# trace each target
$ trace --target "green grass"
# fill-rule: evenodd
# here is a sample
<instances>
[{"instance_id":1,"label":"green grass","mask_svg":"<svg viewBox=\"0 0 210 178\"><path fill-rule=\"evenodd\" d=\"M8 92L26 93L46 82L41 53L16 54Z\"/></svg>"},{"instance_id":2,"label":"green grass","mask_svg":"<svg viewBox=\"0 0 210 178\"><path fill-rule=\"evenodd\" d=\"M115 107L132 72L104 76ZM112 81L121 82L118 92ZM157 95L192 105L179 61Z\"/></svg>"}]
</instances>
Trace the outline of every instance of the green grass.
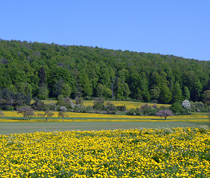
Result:
<instances>
[{"instance_id":1,"label":"green grass","mask_svg":"<svg viewBox=\"0 0 210 178\"><path fill-rule=\"evenodd\" d=\"M127 119L121 118L115 118L114 114L112 118L93 118L75 117L65 118L65 121L70 120L73 122L62 122L62 118L52 117L54 118L49 118L48 122L46 122L46 118L35 117L31 118L30 122L26 120L22 117L1 117L0 119L8 120L8 122L0 122L0 134L24 133L45 131L48 132L56 131L77 130L104 130L123 129L146 128L162 128L171 127L169 128L176 127L195 127L199 128L204 126L208 126L210 123L208 118L202 118L199 122L199 117L196 112L192 115L186 116L181 116L177 118L170 118L170 117L165 120L161 117L157 119L156 117L155 119L149 118L125 118ZM199 115L205 115L209 113L199 113ZM102 122L99 120L102 119ZM13 121L10 120L15 120Z\"/></svg>"},{"instance_id":2,"label":"green grass","mask_svg":"<svg viewBox=\"0 0 210 178\"><path fill-rule=\"evenodd\" d=\"M87 130L105 130L124 129L145 128L166 128L171 127L169 128L176 127L201 127L203 126L199 123L195 123L175 122L170 122L164 121L166 122L21 122L1 123L0 126L0 134L7 134L20 133L41 132L65 131L70 130L82 130L80 131Z\"/></svg>"}]
</instances>

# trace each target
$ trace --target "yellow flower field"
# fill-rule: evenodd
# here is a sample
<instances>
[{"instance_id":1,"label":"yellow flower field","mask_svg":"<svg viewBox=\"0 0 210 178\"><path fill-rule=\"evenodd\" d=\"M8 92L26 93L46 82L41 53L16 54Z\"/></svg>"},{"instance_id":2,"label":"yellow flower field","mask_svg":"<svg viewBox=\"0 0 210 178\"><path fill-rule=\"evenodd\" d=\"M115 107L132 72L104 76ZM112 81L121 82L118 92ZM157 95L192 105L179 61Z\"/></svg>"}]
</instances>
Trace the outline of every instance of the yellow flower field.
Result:
<instances>
[{"instance_id":1,"label":"yellow flower field","mask_svg":"<svg viewBox=\"0 0 210 178\"><path fill-rule=\"evenodd\" d=\"M137 102L129 101L108 101L110 102L116 106L120 106L125 105L127 110L129 110L133 108L136 109L136 108L140 108L141 106L146 104L146 103ZM84 100L83 103L84 106L93 106L94 100ZM50 103L56 104L57 102L57 100L44 100L42 101L46 104L52 104ZM172 105L166 104L156 104L159 107L163 106L165 107L169 107ZM155 104L150 103L147 104L153 106ZM33 101L32 99L31 104L34 103L34 99ZM75 100L71 100L74 102L75 104ZM105 103L107 102L106 100Z\"/></svg>"},{"instance_id":2,"label":"yellow flower field","mask_svg":"<svg viewBox=\"0 0 210 178\"><path fill-rule=\"evenodd\" d=\"M90 177L189 177L210 177L210 130L194 128L175 128L171 129L149 129L94 131L77 131L55 132L45 133L47 132L40 132L24 134L0 135L0 176L5 178L12 177Z\"/></svg>"},{"instance_id":3,"label":"yellow flower field","mask_svg":"<svg viewBox=\"0 0 210 178\"><path fill-rule=\"evenodd\" d=\"M137 102L127 101L109 101L116 106L120 106L125 105L127 110L129 110L133 108L136 109L136 108L140 108L141 106L146 104L146 103ZM94 100L84 100L83 105L86 106L93 106ZM156 104L158 107L165 106L165 107L169 107L172 105L166 104ZM149 103L147 104L152 106L154 105L154 104Z\"/></svg>"},{"instance_id":4,"label":"yellow flower field","mask_svg":"<svg viewBox=\"0 0 210 178\"><path fill-rule=\"evenodd\" d=\"M166 121L162 118L158 116L141 116L121 115L100 114L84 113L66 112L65 115L64 122L166 122L164 121L171 122L208 122L208 116L199 114L189 115L173 116L169 116ZM4 115L3 118L0 118L0 122L28 122L28 120L22 120L23 115L19 114L15 111L3 111ZM44 114L44 111L36 111L35 114L36 119L31 118L33 119L29 122L45 122L45 117L40 117L40 114ZM60 122L64 120L62 118L58 119L54 119L52 118L58 118L58 112L53 112L54 115L51 117L52 119L49 118L48 117L48 122ZM19 121L18 118L22 118Z\"/></svg>"},{"instance_id":5,"label":"yellow flower field","mask_svg":"<svg viewBox=\"0 0 210 178\"><path fill-rule=\"evenodd\" d=\"M130 118L137 119L135 118L146 119L151 119L153 118L158 119L161 117L157 116L142 116L124 115L120 115L104 114L86 113L67 112L66 112L65 111L65 116L69 118L83 118L81 117L86 118L127 118L132 119ZM193 115L185 115L169 116L168 118L178 119L179 118L196 118L201 119L208 118L208 116L206 115L195 114ZM23 117L23 115L21 114L19 114L15 111L2 111L4 114L5 115L1 117ZM36 111L34 117L40 117L39 114L43 114L46 112L42 111ZM55 114L51 117L58 117L58 112L57 113L56 111L51 113Z\"/></svg>"}]
</instances>

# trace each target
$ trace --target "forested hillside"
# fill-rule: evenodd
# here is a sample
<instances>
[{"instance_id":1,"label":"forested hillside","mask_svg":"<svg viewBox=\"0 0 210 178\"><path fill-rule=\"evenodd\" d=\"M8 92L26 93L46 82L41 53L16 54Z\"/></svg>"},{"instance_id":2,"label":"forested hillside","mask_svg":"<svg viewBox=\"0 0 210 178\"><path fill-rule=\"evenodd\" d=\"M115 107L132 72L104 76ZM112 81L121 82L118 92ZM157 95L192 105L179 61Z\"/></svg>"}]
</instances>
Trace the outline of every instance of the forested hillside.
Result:
<instances>
[{"instance_id":1,"label":"forested hillside","mask_svg":"<svg viewBox=\"0 0 210 178\"><path fill-rule=\"evenodd\" d=\"M65 46L53 44L23 42L19 41L10 41L0 40L0 83L1 91L7 89L13 93L21 93L42 99L50 97L56 97L60 94L74 98L77 96L86 98L101 97L124 100L129 99L134 99L145 102L156 101L160 103L170 103L178 101L182 99L189 99L193 101L198 101L202 99L203 92L210 89L209 75L210 73L210 63L206 61L201 61L190 59L186 59L169 55L165 55L146 53L141 53L126 51L104 49L96 47L72 46Z\"/></svg>"}]
</instances>

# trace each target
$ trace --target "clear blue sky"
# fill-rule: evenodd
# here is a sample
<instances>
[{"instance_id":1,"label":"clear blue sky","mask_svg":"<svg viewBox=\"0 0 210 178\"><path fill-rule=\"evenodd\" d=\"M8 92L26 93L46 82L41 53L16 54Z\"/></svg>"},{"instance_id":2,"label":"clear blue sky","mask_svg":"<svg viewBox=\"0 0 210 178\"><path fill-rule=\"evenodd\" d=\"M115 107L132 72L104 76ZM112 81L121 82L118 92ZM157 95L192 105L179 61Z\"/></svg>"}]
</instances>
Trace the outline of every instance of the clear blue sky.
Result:
<instances>
[{"instance_id":1,"label":"clear blue sky","mask_svg":"<svg viewBox=\"0 0 210 178\"><path fill-rule=\"evenodd\" d=\"M52 43L70 45L96 46L109 49L117 49L141 52L147 52L165 54L171 54L177 56L202 60L210 60L210 0L118 0L29 0L2 0L0 3L1 8L0 13L0 38L4 40L19 40L24 41Z\"/></svg>"}]
</instances>

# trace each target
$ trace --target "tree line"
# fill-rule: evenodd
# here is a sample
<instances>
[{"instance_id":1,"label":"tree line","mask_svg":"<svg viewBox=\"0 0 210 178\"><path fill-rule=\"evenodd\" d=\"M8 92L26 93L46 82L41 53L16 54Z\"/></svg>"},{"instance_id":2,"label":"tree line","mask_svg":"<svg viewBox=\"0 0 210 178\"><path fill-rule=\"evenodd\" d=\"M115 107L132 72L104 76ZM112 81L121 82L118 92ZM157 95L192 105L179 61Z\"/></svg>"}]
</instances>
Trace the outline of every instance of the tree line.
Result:
<instances>
[{"instance_id":1,"label":"tree line","mask_svg":"<svg viewBox=\"0 0 210 178\"><path fill-rule=\"evenodd\" d=\"M185 99L193 101L202 101L204 91L210 90L210 82L209 78L210 70L210 65L209 61L200 61L192 59L187 59L170 55L153 54L149 53L114 50L100 48L96 47L76 46L70 46L33 42L19 41L11 40L13 41L0 40L0 85L1 91L8 91L14 95L30 96L34 98L43 99L57 97L61 95L72 98L81 97L85 99L89 99L97 97L102 97L107 99L126 100L135 100L145 102L172 103Z\"/></svg>"}]
</instances>

